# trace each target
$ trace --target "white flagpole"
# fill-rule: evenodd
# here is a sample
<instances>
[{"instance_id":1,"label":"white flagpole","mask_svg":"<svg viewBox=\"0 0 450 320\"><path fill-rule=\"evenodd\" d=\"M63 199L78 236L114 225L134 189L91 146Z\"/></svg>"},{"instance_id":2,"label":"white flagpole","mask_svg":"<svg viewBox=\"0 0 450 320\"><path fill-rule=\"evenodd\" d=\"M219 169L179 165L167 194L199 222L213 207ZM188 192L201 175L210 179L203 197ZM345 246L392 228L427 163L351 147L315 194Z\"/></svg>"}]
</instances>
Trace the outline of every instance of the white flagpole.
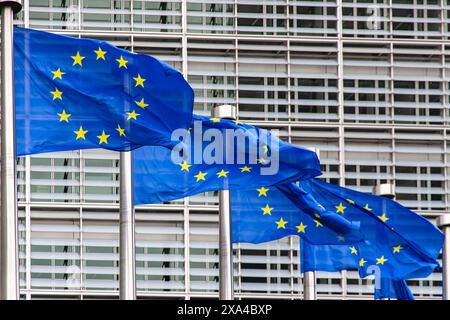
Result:
<instances>
[{"instance_id":1,"label":"white flagpole","mask_svg":"<svg viewBox=\"0 0 450 320\"><path fill-rule=\"evenodd\" d=\"M231 240L231 215L230 194L229 190L221 190L219 193L219 300L234 300L233 277L233 256ZM236 119L236 107L229 105L222 105L215 107L212 111L212 117L217 118L232 119Z\"/></svg>"},{"instance_id":2,"label":"white flagpole","mask_svg":"<svg viewBox=\"0 0 450 320\"><path fill-rule=\"evenodd\" d=\"M383 184L378 184L374 186L373 191L374 194L381 197L387 198L393 200L395 200L396 195L395 192L395 188L394 184L390 183L381 183ZM375 272L374 285L380 284L381 283L381 279L377 279L377 275ZM390 298L384 298L381 300L390 300ZM375 290L380 289L377 287L375 287ZM374 293L374 300L375 298L375 291Z\"/></svg>"},{"instance_id":3,"label":"white flagpole","mask_svg":"<svg viewBox=\"0 0 450 320\"><path fill-rule=\"evenodd\" d=\"M135 267L135 220L132 199L132 159L131 151L127 152L120 152L120 245L119 252L120 250L119 283L119 295L121 300L136 300Z\"/></svg>"},{"instance_id":4,"label":"white flagpole","mask_svg":"<svg viewBox=\"0 0 450 320\"><path fill-rule=\"evenodd\" d=\"M445 237L444 241L444 245L442 250L443 254L442 260L443 278L443 300L450 300L450 217L447 213L438 218L437 224L443 232Z\"/></svg>"},{"instance_id":5,"label":"white flagpole","mask_svg":"<svg viewBox=\"0 0 450 320\"><path fill-rule=\"evenodd\" d=\"M1 26L1 195L0 250L0 298L4 300L19 300L18 245L17 216L17 193L16 170L15 125L14 98L14 74L13 51L13 15L21 10L22 6L19 1L10 1L0 0Z\"/></svg>"},{"instance_id":6,"label":"white flagpole","mask_svg":"<svg viewBox=\"0 0 450 320\"><path fill-rule=\"evenodd\" d=\"M315 271L307 271L309 272L304 272L303 277L303 299L306 300L317 300L316 289L316 276ZM316 148L309 148L316 153L319 159L320 159L320 153L318 149ZM301 238L300 241L302 241Z\"/></svg>"},{"instance_id":7,"label":"white flagpole","mask_svg":"<svg viewBox=\"0 0 450 320\"><path fill-rule=\"evenodd\" d=\"M314 271L307 271L309 272L304 272L303 278L304 294L304 300L317 300L316 291L316 276Z\"/></svg>"}]
</instances>

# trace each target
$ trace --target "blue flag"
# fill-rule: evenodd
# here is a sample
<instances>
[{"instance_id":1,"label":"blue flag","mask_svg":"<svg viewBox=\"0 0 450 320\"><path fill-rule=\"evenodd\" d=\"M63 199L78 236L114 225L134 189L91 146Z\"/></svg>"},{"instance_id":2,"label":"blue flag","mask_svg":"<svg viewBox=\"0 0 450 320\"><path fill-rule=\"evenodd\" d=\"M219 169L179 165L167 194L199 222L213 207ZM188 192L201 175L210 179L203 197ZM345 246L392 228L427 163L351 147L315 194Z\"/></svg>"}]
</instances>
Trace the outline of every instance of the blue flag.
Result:
<instances>
[{"instance_id":1,"label":"blue flag","mask_svg":"<svg viewBox=\"0 0 450 320\"><path fill-rule=\"evenodd\" d=\"M341 215L351 222L356 222L360 224L360 231L364 236L364 242L359 245L358 254L360 258L360 273L363 278L368 273L368 268L378 267L384 278L395 280L426 277L438 266L437 258L442 246L444 237L441 231L426 219L392 200L382 197L372 195L341 187L315 179L301 182L305 189L320 203L326 208L335 208L337 214Z\"/></svg>"},{"instance_id":2,"label":"blue flag","mask_svg":"<svg viewBox=\"0 0 450 320\"><path fill-rule=\"evenodd\" d=\"M172 147L171 132L179 128L187 128L191 123L193 103L193 91L178 71L159 60L150 56L132 53L98 40L73 38L30 29L15 28L14 33L16 138L17 142L17 155L90 148L102 148L121 151L130 150L143 145L154 145Z\"/></svg>"},{"instance_id":3,"label":"blue flag","mask_svg":"<svg viewBox=\"0 0 450 320\"><path fill-rule=\"evenodd\" d=\"M305 240L300 242L300 252L301 272L317 271L336 272L343 270L357 270L360 268L358 254L359 245L314 245ZM373 268L375 278L374 295L374 299L386 299L413 300L414 298L407 285L405 280L393 280L385 278L375 272Z\"/></svg>"},{"instance_id":4,"label":"blue flag","mask_svg":"<svg viewBox=\"0 0 450 320\"><path fill-rule=\"evenodd\" d=\"M316 245L311 243L305 239L305 240L300 241L300 262L301 272L315 271L336 272L343 270L355 270L359 269L358 248L358 246L354 244L346 245L339 244L333 245Z\"/></svg>"},{"instance_id":5,"label":"blue flag","mask_svg":"<svg viewBox=\"0 0 450 320\"><path fill-rule=\"evenodd\" d=\"M285 236L297 234L313 244L352 244L352 249L348 248L357 257L361 277L371 274L374 268L378 270L383 278L394 280L401 280L413 278L426 277L438 266L437 257L443 242L443 234L427 220L395 202L385 198L369 195L323 182L316 179L302 180L299 188L292 183L276 186L283 194L284 198L279 194L267 199L267 209L258 197L250 197L252 191L233 191L232 197L232 233L234 242L264 242L278 239ZM296 232L297 222L304 220L305 207L308 203L306 195L310 196L325 209L321 212L317 210L317 221L327 228L327 232L345 229L335 229L348 225L345 221L358 226L358 232L362 235L363 241L357 237L347 237L355 235L351 228L346 229L350 232L339 234L337 238L319 236L318 232L326 231L316 227L302 227L304 232ZM286 198L294 204L292 211L286 209ZM258 208L262 211L272 209L271 215L258 214ZM325 213L335 215L336 219L328 218L325 226ZM282 220L284 228L278 226ZM345 220L337 220L338 215ZM295 222L291 226L288 222ZM342 265L347 263L341 260ZM315 212L314 206L311 211Z\"/></svg>"},{"instance_id":6,"label":"blue flag","mask_svg":"<svg viewBox=\"0 0 450 320\"><path fill-rule=\"evenodd\" d=\"M180 143L172 150L159 147L144 147L133 151L134 201L134 205L165 202L212 190L252 188L264 197L266 187L287 181L310 178L320 174L320 164L317 156L313 151L292 145L282 141L270 132L256 127L235 121L200 116L194 115L190 130L179 130L174 137Z\"/></svg>"},{"instance_id":7,"label":"blue flag","mask_svg":"<svg viewBox=\"0 0 450 320\"><path fill-rule=\"evenodd\" d=\"M381 283L379 288L375 288L374 295L375 299L388 299L409 300L414 300L414 297L407 284L405 280L393 280L381 278Z\"/></svg>"},{"instance_id":8,"label":"blue flag","mask_svg":"<svg viewBox=\"0 0 450 320\"><path fill-rule=\"evenodd\" d=\"M351 224L346 219L326 210L322 207L292 182L292 188L299 192L300 204L292 202L286 195L275 186L264 188L264 194L260 193L261 188L250 190L236 190L231 192L232 229L232 242L237 243L243 242L254 243L259 243L271 241L291 235L297 235L315 244L336 244L353 243L362 240L358 227ZM337 216L331 219L333 215Z\"/></svg>"}]
</instances>

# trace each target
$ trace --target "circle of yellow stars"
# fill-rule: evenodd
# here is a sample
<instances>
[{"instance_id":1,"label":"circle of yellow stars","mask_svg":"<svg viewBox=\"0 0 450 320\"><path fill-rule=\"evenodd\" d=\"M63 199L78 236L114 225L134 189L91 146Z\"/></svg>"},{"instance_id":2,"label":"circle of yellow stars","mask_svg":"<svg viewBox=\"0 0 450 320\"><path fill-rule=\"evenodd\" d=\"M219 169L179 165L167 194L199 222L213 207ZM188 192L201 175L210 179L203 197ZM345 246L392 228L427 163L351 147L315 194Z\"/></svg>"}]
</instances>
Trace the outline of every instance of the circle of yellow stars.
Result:
<instances>
[{"instance_id":1,"label":"circle of yellow stars","mask_svg":"<svg viewBox=\"0 0 450 320\"><path fill-rule=\"evenodd\" d=\"M72 67L77 68L83 68L83 62L87 57L78 51L73 55L69 57L72 59ZM63 80L67 70L61 70L61 68L57 68L56 70L50 70L53 80L57 83L58 80ZM86 136L89 131L81 125L80 125L79 129L72 132L75 134L75 140L86 140ZM108 52L99 46L98 49L92 51L95 55L95 61L101 60L106 61ZM72 115L64 109L60 112L57 112L58 119L60 123L69 123ZM63 93L56 85L54 90L49 92L51 95L52 101L59 101L63 102ZM136 76L132 77L134 81L134 87L140 87L145 88L145 81L148 80L144 78L138 73ZM102 130L101 134L97 136L99 145L108 144L108 140L111 134ZM120 58L116 59L115 60L119 69L123 68L128 69L127 63L130 61L126 60L121 54ZM135 120L136 121L141 114L132 109L130 112L126 112L127 117L127 121ZM134 101L136 106L142 109L149 107L149 104L145 102L145 98L140 98L142 99ZM119 137L126 136L125 129L118 124L116 130L119 135ZM189 171L189 165L181 168L185 170ZM206 176L199 175L200 180L204 180ZM221 176L226 176L225 173L221 173Z\"/></svg>"}]
</instances>

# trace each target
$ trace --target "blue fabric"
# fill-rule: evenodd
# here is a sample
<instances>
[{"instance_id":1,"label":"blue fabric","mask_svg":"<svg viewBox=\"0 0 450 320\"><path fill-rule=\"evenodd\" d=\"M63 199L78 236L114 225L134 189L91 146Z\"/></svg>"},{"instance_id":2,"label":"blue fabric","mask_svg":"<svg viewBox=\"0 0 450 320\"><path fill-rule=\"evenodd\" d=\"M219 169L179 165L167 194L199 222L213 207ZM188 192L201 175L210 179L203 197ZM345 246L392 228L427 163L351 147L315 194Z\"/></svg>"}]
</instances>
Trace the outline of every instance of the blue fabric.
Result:
<instances>
[{"instance_id":1,"label":"blue fabric","mask_svg":"<svg viewBox=\"0 0 450 320\"><path fill-rule=\"evenodd\" d=\"M192 89L177 70L153 57L129 52L115 47L108 43L91 39L80 39L29 29L15 28L14 35L16 135L18 156L30 154L56 151L93 148L102 148L114 150L130 150L143 145L155 145L169 147L174 145L171 136L172 131L178 128L187 128L191 123L194 93ZM122 136L117 129L119 125L124 131Z\"/></svg>"},{"instance_id":2,"label":"blue fabric","mask_svg":"<svg viewBox=\"0 0 450 320\"><path fill-rule=\"evenodd\" d=\"M349 221L341 215L335 214L333 208L327 209L313 197L311 193L300 184L298 185L294 183L278 184L277 186L278 190L282 191L284 197L277 201L286 201L292 204L300 210L319 220L325 226L344 236L344 234L347 238L351 236L353 240L358 239L363 239L363 235L359 231L360 226L358 222L351 222Z\"/></svg>"},{"instance_id":3,"label":"blue fabric","mask_svg":"<svg viewBox=\"0 0 450 320\"><path fill-rule=\"evenodd\" d=\"M302 180L299 187L292 183L275 186L284 196L274 192L265 200L272 209L272 215L263 215L261 209L264 205L261 198L255 196L252 190L232 192L232 233L234 242L251 242L255 243L275 240L288 235L299 235L313 244L337 245L347 243L355 247L357 254L360 276L365 277L377 269L382 278L393 280L427 277L438 266L437 257L443 243L443 234L427 220L392 200L340 187L315 179ZM306 219L304 213L313 212L323 224L324 228L308 227L304 233L298 233L295 227L299 220ZM355 236L354 228L347 228L347 234L341 227L358 225L357 233L362 234L362 240ZM332 247L331 251L338 259L342 258L343 249ZM289 221L282 230L274 225L274 220L279 221ZM330 262L315 259L311 267L312 271L321 264ZM342 233L336 238L322 236L326 232L335 232ZM314 204L309 211L306 207L315 202L324 208L321 212ZM290 200L294 207L287 205L286 199ZM342 265L346 265L348 261L339 260ZM333 220L332 215L337 216ZM337 254L340 249L341 255Z\"/></svg>"},{"instance_id":4,"label":"blue fabric","mask_svg":"<svg viewBox=\"0 0 450 320\"><path fill-rule=\"evenodd\" d=\"M144 204L165 202L213 190L266 187L278 183L294 180L314 177L320 174L320 164L316 154L310 150L292 145L282 141L266 130L234 121L217 119L194 115L190 131L179 137L180 143L189 148L175 152L159 147L144 147L133 151L134 200L134 204ZM264 170L275 167L275 158L278 154L278 170L269 174L263 174ZM235 134L239 137L246 137L245 143L238 138L227 139L229 133ZM207 134L214 134L214 138L205 139ZM181 159L172 159L174 153ZM251 169L244 171L245 166ZM182 163L188 167L183 168ZM223 175L218 174L223 170Z\"/></svg>"},{"instance_id":5,"label":"blue fabric","mask_svg":"<svg viewBox=\"0 0 450 320\"><path fill-rule=\"evenodd\" d=\"M375 288L375 292L374 295L375 299L387 299L410 300L414 300L414 297L407 284L405 280L392 280L381 278L381 285L379 289Z\"/></svg>"},{"instance_id":6,"label":"blue fabric","mask_svg":"<svg viewBox=\"0 0 450 320\"><path fill-rule=\"evenodd\" d=\"M359 244L358 255L366 261L359 274L363 277L369 274L367 269L372 266L376 266L380 268L383 278L398 280L413 278L427 277L438 265L437 258L442 246L444 237L441 231L427 220L396 202L386 198L363 193L331 184L315 179L302 182L303 187L320 203L326 208L335 208L340 204L346 208L338 213L350 221L359 223L361 232L364 236L364 242Z\"/></svg>"},{"instance_id":7,"label":"blue fabric","mask_svg":"<svg viewBox=\"0 0 450 320\"><path fill-rule=\"evenodd\" d=\"M296 235L306 239L312 243L317 244L336 244L351 243L361 240L360 233L356 230L343 218L337 221L328 221L328 226L320 216L316 216L316 212L321 212L319 208L314 208L314 203L310 203L310 207L307 206L310 199L306 199L300 208L295 205L276 187L271 187L267 188L266 196L260 196L255 186L254 190L233 190L231 193L231 209L232 213L231 220L232 241L235 243L260 243L279 239L291 235ZM270 210L270 214L268 213L267 206ZM281 220L282 226L279 225Z\"/></svg>"},{"instance_id":8,"label":"blue fabric","mask_svg":"<svg viewBox=\"0 0 450 320\"><path fill-rule=\"evenodd\" d=\"M315 245L305 240L300 241L301 271L302 273L312 271L336 272L341 270L358 269L358 261L359 263L358 254L354 252L358 248L351 244L349 245L336 244L338 245Z\"/></svg>"},{"instance_id":9,"label":"blue fabric","mask_svg":"<svg viewBox=\"0 0 450 320\"><path fill-rule=\"evenodd\" d=\"M440 230L425 218L406 208L397 202L387 198L360 192L347 188L342 187L316 179L312 179L305 183L305 186L318 201L325 205L331 206L341 202L347 207L342 215L351 221L366 220L370 217L376 222L376 226L383 225L385 231L389 229L407 240L409 245L415 249L424 253L433 259L437 258L442 247L444 236ZM382 236L374 231L367 228L370 232L372 240L376 236ZM348 200L355 202L353 206ZM382 217L387 221L383 222ZM370 236L365 238L370 240ZM368 205L368 209L364 208Z\"/></svg>"},{"instance_id":10,"label":"blue fabric","mask_svg":"<svg viewBox=\"0 0 450 320\"><path fill-rule=\"evenodd\" d=\"M300 242L301 272L315 271L336 272L343 270L355 270L359 269L359 264L360 258L358 253L359 245L314 245L305 240ZM408 287L405 280L393 280L381 277L377 280L375 280L374 299L387 299L410 300L414 300L414 297Z\"/></svg>"}]
</instances>

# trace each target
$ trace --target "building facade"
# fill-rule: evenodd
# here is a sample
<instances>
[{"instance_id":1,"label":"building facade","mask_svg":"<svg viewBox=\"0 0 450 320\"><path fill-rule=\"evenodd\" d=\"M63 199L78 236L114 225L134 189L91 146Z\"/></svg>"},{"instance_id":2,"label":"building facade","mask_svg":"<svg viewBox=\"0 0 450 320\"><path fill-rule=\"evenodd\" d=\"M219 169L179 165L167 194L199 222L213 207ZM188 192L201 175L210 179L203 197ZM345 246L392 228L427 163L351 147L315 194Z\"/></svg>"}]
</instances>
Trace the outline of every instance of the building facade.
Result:
<instances>
[{"instance_id":1,"label":"building facade","mask_svg":"<svg viewBox=\"0 0 450 320\"><path fill-rule=\"evenodd\" d=\"M324 180L368 192L378 183L388 182L395 183L398 201L434 221L440 214L448 214L450 207L450 182L448 160L450 53L450 0L215 0L129 1L125 0L24 0L24 10L17 17L17 25L81 37L90 37L108 41L126 49L156 56L179 69L195 90L195 113L208 115L213 107L220 104L237 105L239 119L262 127L278 129L282 138L293 144L319 148ZM20 250L20 291L23 299L72 298L77 299L118 298L118 246L119 154L99 149L28 156L18 159ZM218 223L217 192L212 192L165 204L136 207L136 257L138 298L160 298L191 299L218 296ZM236 298L302 299L302 276L299 271L299 241L296 236L260 245L239 244L234 247ZM373 289L368 281L360 280L355 270L338 273L317 273L317 291L320 298L370 299ZM442 274L437 270L429 278L410 281L411 289L419 299L437 299L441 297Z\"/></svg>"}]
</instances>

